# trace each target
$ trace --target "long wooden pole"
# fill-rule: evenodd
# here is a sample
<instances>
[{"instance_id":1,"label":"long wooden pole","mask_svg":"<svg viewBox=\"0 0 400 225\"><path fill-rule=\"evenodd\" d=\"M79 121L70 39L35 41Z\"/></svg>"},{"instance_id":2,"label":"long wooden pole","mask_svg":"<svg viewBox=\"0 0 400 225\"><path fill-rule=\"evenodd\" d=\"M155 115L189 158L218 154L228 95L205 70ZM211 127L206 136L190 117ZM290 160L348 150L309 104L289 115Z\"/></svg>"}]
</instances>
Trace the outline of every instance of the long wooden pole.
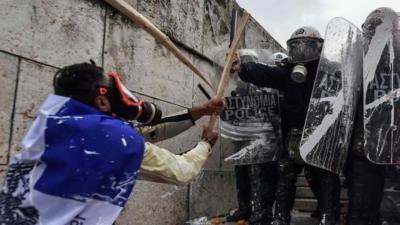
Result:
<instances>
[{"instance_id":1,"label":"long wooden pole","mask_svg":"<svg viewBox=\"0 0 400 225\"><path fill-rule=\"evenodd\" d=\"M197 75L213 90L213 87L210 80L198 70L192 62L180 51L170 39L167 35L166 35L160 30L150 21L137 11L131 6L123 0L104 0L109 4L142 28L155 38L158 42L164 46L169 50L183 63L188 67Z\"/></svg>"},{"instance_id":2,"label":"long wooden pole","mask_svg":"<svg viewBox=\"0 0 400 225\"><path fill-rule=\"evenodd\" d=\"M219 84L216 96L221 99L224 95L225 90L228 84L230 72L232 65L233 61L233 57L235 54L238 48L246 26L249 20L250 16L250 14L245 11L240 21L237 32L229 50L228 54L225 60L225 63L221 78ZM210 129L214 129L217 118L217 115L213 114L210 118L208 125L209 130Z\"/></svg>"}]
</instances>

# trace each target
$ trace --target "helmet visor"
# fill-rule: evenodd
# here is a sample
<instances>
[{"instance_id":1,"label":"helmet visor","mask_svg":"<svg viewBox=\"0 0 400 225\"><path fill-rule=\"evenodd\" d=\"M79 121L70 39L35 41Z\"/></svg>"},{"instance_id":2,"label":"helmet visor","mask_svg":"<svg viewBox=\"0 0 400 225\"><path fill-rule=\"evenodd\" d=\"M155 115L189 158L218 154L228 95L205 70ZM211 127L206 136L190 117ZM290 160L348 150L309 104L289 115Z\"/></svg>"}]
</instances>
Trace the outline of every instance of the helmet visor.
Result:
<instances>
[{"instance_id":1,"label":"helmet visor","mask_svg":"<svg viewBox=\"0 0 400 225\"><path fill-rule=\"evenodd\" d=\"M323 44L323 40L318 38L294 38L296 39L291 39L287 41L287 43L288 51L291 62L297 63L313 61L313 60L317 60L320 56Z\"/></svg>"}]
</instances>

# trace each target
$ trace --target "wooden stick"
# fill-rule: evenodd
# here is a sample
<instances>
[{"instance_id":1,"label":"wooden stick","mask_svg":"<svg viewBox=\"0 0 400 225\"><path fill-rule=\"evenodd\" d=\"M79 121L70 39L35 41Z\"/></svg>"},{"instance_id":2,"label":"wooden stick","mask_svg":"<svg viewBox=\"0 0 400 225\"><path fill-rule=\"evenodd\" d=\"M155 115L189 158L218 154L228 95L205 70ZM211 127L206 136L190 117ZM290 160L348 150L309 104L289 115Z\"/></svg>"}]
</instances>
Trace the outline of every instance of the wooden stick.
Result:
<instances>
[{"instance_id":1,"label":"wooden stick","mask_svg":"<svg viewBox=\"0 0 400 225\"><path fill-rule=\"evenodd\" d=\"M213 90L214 90L212 86L211 81L198 70L192 63L175 45L170 39L167 35L166 35L160 30L150 21L137 11L131 6L123 0L104 0L109 4L138 25L155 38L158 42L164 46L169 50L183 63L188 67L197 75Z\"/></svg>"},{"instance_id":2,"label":"wooden stick","mask_svg":"<svg viewBox=\"0 0 400 225\"><path fill-rule=\"evenodd\" d=\"M217 98L222 98L224 95L225 90L228 84L229 80L230 71L232 66L233 61L233 57L235 54L239 46L241 38L244 34L244 30L250 17L250 14L245 11L240 21L237 32L229 50L225 63L220 82L218 87L217 94ZM208 129L214 129L217 118L217 115L213 114L210 118L208 126Z\"/></svg>"}]
</instances>

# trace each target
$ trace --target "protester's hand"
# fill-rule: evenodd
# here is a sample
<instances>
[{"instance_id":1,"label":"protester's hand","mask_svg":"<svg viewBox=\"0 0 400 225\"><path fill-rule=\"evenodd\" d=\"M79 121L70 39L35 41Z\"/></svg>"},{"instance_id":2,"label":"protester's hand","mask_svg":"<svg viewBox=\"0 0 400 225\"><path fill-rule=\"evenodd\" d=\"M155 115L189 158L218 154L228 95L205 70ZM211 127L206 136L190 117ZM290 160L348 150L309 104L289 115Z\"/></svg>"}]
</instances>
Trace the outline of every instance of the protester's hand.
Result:
<instances>
[{"instance_id":1,"label":"protester's hand","mask_svg":"<svg viewBox=\"0 0 400 225\"><path fill-rule=\"evenodd\" d=\"M206 142L210 143L211 147L213 147L216 142L218 138L218 132L214 129L204 128L202 135L202 137L201 137L203 141L208 141Z\"/></svg>"},{"instance_id":2,"label":"protester's hand","mask_svg":"<svg viewBox=\"0 0 400 225\"><path fill-rule=\"evenodd\" d=\"M241 64L240 57L238 52L237 51L233 57L233 61L231 69L231 73L238 72L240 72L241 68Z\"/></svg>"},{"instance_id":3,"label":"protester's hand","mask_svg":"<svg viewBox=\"0 0 400 225\"><path fill-rule=\"evenodd\" d=\"M193 106L191 110L191 114L192 118L194 121L199 119L200 118L205 115L220 114L224 108L224 103L223 98L217 98L215 97L198 106Z\"/></svg>"}]
</instances>

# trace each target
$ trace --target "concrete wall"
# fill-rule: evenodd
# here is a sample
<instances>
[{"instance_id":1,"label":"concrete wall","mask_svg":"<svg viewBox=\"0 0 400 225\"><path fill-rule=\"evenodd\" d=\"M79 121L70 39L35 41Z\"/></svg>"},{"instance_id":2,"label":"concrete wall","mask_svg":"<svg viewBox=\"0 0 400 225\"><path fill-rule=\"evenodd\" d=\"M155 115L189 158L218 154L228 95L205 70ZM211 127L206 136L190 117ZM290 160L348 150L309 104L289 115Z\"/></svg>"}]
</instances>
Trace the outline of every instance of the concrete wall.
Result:
<instances>
[{"instance_id":1,"label":"concrete wall","mask_svg":"<svg viewBox=\"0 0 400 225\"><path fill-rule=\"evenodd\" d=\"M154 41L152 37L101 1L89 0L70 0L66 1L46 0L1 0L0 9L0 68L0 177L4 176L10 156L19 151L19 142L35 116L36 111L48 93L52 91L51 83L53 75L59 67L92 59L109 70L116 70L121 73L129 88L137 91L138 95L161 106L166 113L174 112L206 100L196 87L200 81L196 76L163 47ZM144 224L148 225L171 224L181 224L190 218L201 216L211 216L225 213L236 205L234 179L231 167L223 164L223 157L230 154L233 148L231 144L223 140L218 143L201 177L190 185L182 187L139 181L117 224ZM131 5L162 29L205 74L215 74L212 65L212 60L217 52L226 50L229 42L230 14L233 7L238 7L234 1L222 0L127 0ZM248 26L243 45L248 48L265 48L274 51L282 50L280 46L254 19ZM207 120L202 120L193 128L172 140L165 141L159 144L177 153L194 146L201 132L201 124Z\"/></svg>"}]
</instances>

